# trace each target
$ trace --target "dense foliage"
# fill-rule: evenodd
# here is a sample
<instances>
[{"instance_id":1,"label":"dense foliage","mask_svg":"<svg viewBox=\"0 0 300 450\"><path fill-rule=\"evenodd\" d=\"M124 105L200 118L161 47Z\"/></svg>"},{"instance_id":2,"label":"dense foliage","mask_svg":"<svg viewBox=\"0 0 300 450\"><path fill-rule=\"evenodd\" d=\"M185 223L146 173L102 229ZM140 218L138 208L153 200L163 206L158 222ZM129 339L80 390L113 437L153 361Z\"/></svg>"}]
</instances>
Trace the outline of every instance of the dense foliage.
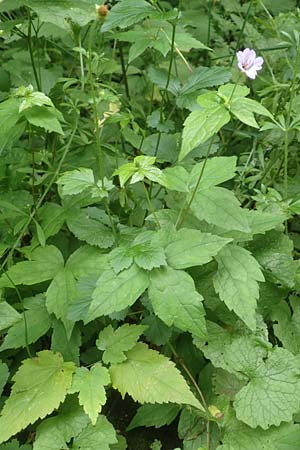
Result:
<instances>
[{"instance_id":1,"label":"dense foliage","mask_svg":"<svg viewBox=\"0 0 300 450\"><path fill-rule=\"evenodd\" d=\"M0 450L145 450L253 450L300 450L300 221L300 12L294 0L184 0L118 0L95 6L94 0L1 0L0 5L1 52L0 85L0 245L1 265L0 288L0 404ZM237 66L236 51L251 47L265 61L256 78Z\"/></svg>"}]
</instances>

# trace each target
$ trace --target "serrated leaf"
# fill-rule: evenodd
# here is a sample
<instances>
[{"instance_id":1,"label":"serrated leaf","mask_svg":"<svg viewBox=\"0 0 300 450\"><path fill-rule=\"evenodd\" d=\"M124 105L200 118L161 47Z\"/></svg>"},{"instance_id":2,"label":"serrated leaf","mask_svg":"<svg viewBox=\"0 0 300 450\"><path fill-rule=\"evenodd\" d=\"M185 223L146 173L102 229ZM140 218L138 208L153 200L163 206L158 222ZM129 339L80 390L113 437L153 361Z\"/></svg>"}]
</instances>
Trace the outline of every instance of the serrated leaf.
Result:
<instances>
[{"instance_id":1,"label":"serrated leaf","mask_svg":"<svg viewBox=\"0 0 300 450\"><path fill-rule=\"evenodd\" d=\"M255 330L256 326L256 318L255 313L257 301L259 294L259 288L258 281L265 281L259 265L255 258L248 251L241 247L231 244L229 244L221 250L216 257L218 264L218 270L214 277L214 286L216 291L229 309L234 311L246 324L250 329Z\"/></svg>"},{"instance_id":2,"label":"serrated leaf","mask_svg":"<svg viewBox=\"0 0 300 450\"><path fill-rule=\"evenodd\" d=\"M114 330L111 325L108 326L101 331L97 340L96 345L99 349L104 351L102 358L105 364L115 364L126 360L126 354L124 353L134 347L141 334L145 331L147 327L142 325L133 325L125 324L115 330Z\"/></svg>"},{"instance_id":3,"label":"serrated leaf","mask_svg":"<svg viewBox=\"0 0 300 450\"><path fill-rule=\"evenodd\" d=\"M145 290L148 286L149 282L148 273L134 265L129 268L116 275L112 269L104 272L98 280L97 285L92 297L93 299L90 305L85 321L86 323L102 315L107 315L116 312L118 312L134 303Z\"/></svg>"},{"instance_id":4,"label":"serrated leaf","mask_svg":"<svg viewBox=\"0 0 300 450\"><path fill-rule=\"evenodd\" d=\"M272 118L272 114L268 110L255 100L247 98L238 98L231 102L230 106L230 110L239 120L247 125L257 128L260 128L255 119L254 113Z\"/></svg>"},{"instance_id":5,"label":"serrated leaf","mask_svg":"<svg viewBox=\"0 0 300 450\"><path fill-rule=\"evenodd\" d=\"M142 320L142 324L144 324L147 326L147 330L145 330L144 335L146 336L147 340L156 345L162 345L166 344L169 340L172 334L172 328L168 327L164 322L159 319L156 315L152 314L152 315L147 316Z\"/></svg>"},{"instance_id":6,"label":"serrated leaf","mask_svg":"<svg viewBox=\"0 0 300 450\"><path fill-rule=\"evenodd\" d=\"M11 348L26 347L26 345L35 342L48 331L51 325L51 320L45 305L45 300L43 295L37 295L32 301L18 322L11 326L8 331L0 348L0 352ZM25 321L24 314L26 318L26 323Z\"/></svg>"},{"instance_id":7,"label":"serrated leaf","mask_svg":"<svg viewBox=\"0 0 300 450\"><path fill-rule=\"evenodd\" d=\"M283 424L279 427L272 427L266 431L261 430L260 428L252 429L241 422L235 421L235 423L229 425L226 429L225 436L223 440L223 445L217 447L217 450L252 450L255 448L265 450L298 450L299 448L298 442L300 442L300 425L296 424Z\"/></svg>"},{"instance_id":8,"label":"serrated leaf","mask_svg":"<svg viewBox=\"0 0 300 450\"><path fill-rule=\"evenodd\" d=\"M189 192L189 186L188 188L190 176L186 169L180 166L173 167L167 168L163 170L163 176L161 184L168 189L186 193Z\"/></svg>"},{"instance_id":9,"label":"serrated leaf","mask_svg":"<svg viewBox=\"0 0 300 450\"><path fill-rule=\"evenodd\" d=\"M146 404L139 407L136 414L131 421L127 429L129 431L135 428L143 426L148 427L153 427L158 428L166 425L170 425L179 413L180 409L179 405L165 403L160 405L154 404Z\"/></svg>"},{"instance_id":10,"label":"serrated leaf","mask_svg":"<svg viewBox=\"0 0 300 450\"><path fill-rule=\"evenodd\" d=\"M234 406L238 418L253 428L259 426L266 429L273 425L279 426L283 421L288 422L292 420L293 414L299 411L300 403L300 372L298 360L293 355L283 348L277 348L269 353L269 358L265 361L262 360L256 369L247 385L240 390L235 399Z\"/></svg>"},{"instance_id":11,"label":"serrated leaf","mask_svg":"<svg viewBox=\"0 0 300 450\"><path fill-rule=\"evenodd\" d=\"M176 368L173 362L164 356L153 350L150 350L146 344L142 343L138 343L134 348L127 352L127 360L121 364L110 366L110 371L113 387L119 390L123 398L127 392L136 401L143 403L166 403L189 404L203 411L203 407L201 405L191 392L180 372Z\"/></svg>"},{"instance_id":12,"label":"serrated leaf","mask_svg":"<svg viewBox=\"0 0 300 450\"><path fill-rule=\"evenodd\" d=\"M122 2L118 3L112 8L107 17L105 22L102 26L101 31L104 32L108 31L116 27L123 29L132 25L140 21L156 12L155 8L147 2L143 0L123 0Z\"/></svg>"},{"instance_id":13,"label":"serrated leaf","mask_svg":"<svg viewBox=\"0 0 300 450\"><path fill-rule=\"evenodd\" d=\"M4 301L0 303L0 331L10 327L20 320L22 319L22 315L15 310L10 304Z\"/></svg>"},{"instance_id":14,"label":"serrated leaf","mask_svg":"<svg viewBox=\"0 0 300 450\"><path fill-rule=\"evenodd\" d=\"M164 250L160 247L151 245L151 244L146 245L140 244L136 244L131 248L131 252L134 256L134 262L141 268L149 271L155 268L166 265L166 262Z\"/></svg>"},{"instance_id":15,"label":"serrated leaf","mask_svg":"<svg viewBox=\"0 0 300 450\"><path fill-rule=\"evenodd\" d=\"M206 162L204 170L203 169L204 162L199 162L201 163L195 165L192 170L189 177L189 190L192 191L195 187L199 178L200 174L202 173L200 182L199 189L203 190L217 185L234 178L236 170L236 166L237 160L235 156L225 157L220 156L211 158Z\"/></svg>"},{"instance_id":16,"label":"serrated leaf","mask_svg":"<svg viewBox=\"0 0 300 450\"><path fill-rule=\"evenodd\" d=\"M112 444L117 442L115 430L108 420L103 415L99 415L97 421L95 425L89 424L74 440L73 446L73 450L110 450Z\"/></svg>"},{"instance_id":17,"label":"serrated leaf","mask_svg":"<svg viewBox=\"0 0 300 450\"><path fill-rule=\"evenodd\" d=\"M23 113L29 123L35 126L43 128L47 131L51 132L55 132L62 135L64 134L60 123L57 117L57 113L54 108L44 107L38 107L36 106L29 109L26 109Z\"/></svg>"},{"instance_id":18,"label":"serrated leaf","mask_svg":"<svg viewBox=\"0 0 300 450\"><path fill-rule=\"evenodd\" d=\"M202 304L203 298L195 289L193 279L186 272L175 270L168 267L161 269L156 269L151 273L149 291L149 297L155 313L159 318L169 326L173 325L184 331L188 331L198 337L203 337L206 333L205 319L204 318L205 312Z\"/></svg>"},{"instance_id":19,"label":"serrated leaf","mask_svg":"<svg viewBox=\"0 0 300 450\"><path fill-rule=\"evenodd\" d=\"M110 378L108 370L99 363L94 364L90 370L84 367L77 367L69 393L79 392L79 402L83 407L85 412L90 418L93 425L95 425L99 414L103 405L106 403L106 392L104 387L110 383Z\"/></svg>"},{"instance_id":20,"label":"serrated leaf","mask_svg":"<svg viewBox=\"0 0 300 450\"><path fill-rule=\"evenodd\" d=\"M212 186L210 188L202 190L200 187L191 205L191 209L195 216L200 220L204 220L209 223L231 231L234 230L241 231L248 234L251 230L248 223L247 214L240 206L239 202L233 192L221 187Z\"/></svg>"},{"instance_id":21,"label":"serrated leaf","mask_svg":"<svg viewBox=\"0 0 300 450\"><path fill-rule=\"evenodd\" d=\"M7 272L10 277L16 285L22 284L27 285L31 285L52 279L63 266L64 264L63 258L59 250L55 246L51 245L52 246L46 246L42 248L38 248L32 252L32 259L29 261L23 261L16 264L9 268ZM0 279L0 287L13 287L10 281L4 273Z\"/></svg>"},{"instance_id":22,"label":"serrated leaf","mask_svg":"<svg viewBox=\"0 0 300 450\"><path fill-rule=\"evenodd\" d=\"M0 423L1 434L0 439L0 443L4 442L12 436L40 418L43 418L59 406L60 403L64 401L67 391L71 384L72 380L72 375L75 369L75 365L71 362L65 363L60 355L45 350L38 353L36 358L24 360L21 366L13 378L14 384L10 396L6 401L4 406L1 412Z\"/></svg>"},{"instance_id":23,"label":"serrated leaf","mask_svg":"<svg viewBox=\"0 0 300 450\"><path fill-rule=\"evenodd\" d=\"M166 248L165 250L168 263L175 269L183 269L189 267L205 264L212 260L213 256L216 256L219 251L228 243L232 240L224 238L207 233L203 233L197 230L187 229L183 228L176 233L175 238Z\"/></svg>"},{"instance_id":24,"label":"serrated leaf","mask_svg":"<svg viewBox=\"0 0 300 450\"><path fill-rule=\"evenodd\" d=\"M89 418L78 404L78 400L72 397L67 397L67 398L56 416L43 420L41 424L37 427L35 439L33 446L33 450L57 450L68 449L67 443L73 438L80 434L80 433L90 422Z\"/></svg>"},{"instance_id":25,"label":"serrated leaf","mask_svg":"<svg viewBox=\"0 0 300 450\"><path fill-rule=\"evenodd\" d=\"M72 331L71 336L68 336L65 327L61 321L54 319L52 324L53 330L51 341L51 350L55 352L59 352L63 355L64 361L73 361L78 367L79 363L80 350L81 340L81 333L79 327L75 325Z\"/></svg>"},{"instance_id":26,"label":"serrated leaf","mask_svg":"<svg viewBox=\"0 0 300 450\"><path fill-rule=\"evenodd\" d=\"M230 79L231 75L230 71L229 71L222 67L197 67L190 76L187 81L183 86L180 91L180 96L190 94L198 91L205 88L219 85L224 83Z\"/></svg>"},{"instance_id":27,"label":"serrated leaf","mask_svg":"<svg viewBox=\"0 0 300 450\"><path fill-rule=\"evenodd\" d=\"M216 103L208 108L193 111L187 118L184 123L184 128L182 138L182 147L178 159L180 161L199 145L205 142L220 130L224 125L230 121L230 114L223 104Z\"/></svg>"},{"instance_id":28,"label":"serrated leaf","mask_svg":"<svg viewBox=\"0 0 300 450\"><path fill-rule=\"evenodd\" d=\"M57 183L58 185L62 185L62 195L75 195L80 193L84 191L85 189L90 188L95 186L94 174L92 170L88 168L79 168L72 171L65 172L58 178Z\"/></svg>"},{"instance_id":29,"label":"serrated leaf","mask_svg":"<svg viewBox=\"0 0 300 450\"><path fill-rule=\"evenodd\" d=\"M7 366L4 362L0 361L0 397L1 397L3 389L8 379L9 375L9 371Z\"/></svg>"},{"instance_id":30,"label":"serrated leaf","mask_svg":"<svg viewBox=\"0 0 300 450\"><path fill-rule=\"evenodd\" d=\"M77 238L86 242L91 245L97 246L101 248L107 248L112 246L115 240L112 230L98 220L92 218L89 213L88 209L80 209L75 212L68 217L67 218L67 224L70 230Z\"/></svg>"}]
</instances>

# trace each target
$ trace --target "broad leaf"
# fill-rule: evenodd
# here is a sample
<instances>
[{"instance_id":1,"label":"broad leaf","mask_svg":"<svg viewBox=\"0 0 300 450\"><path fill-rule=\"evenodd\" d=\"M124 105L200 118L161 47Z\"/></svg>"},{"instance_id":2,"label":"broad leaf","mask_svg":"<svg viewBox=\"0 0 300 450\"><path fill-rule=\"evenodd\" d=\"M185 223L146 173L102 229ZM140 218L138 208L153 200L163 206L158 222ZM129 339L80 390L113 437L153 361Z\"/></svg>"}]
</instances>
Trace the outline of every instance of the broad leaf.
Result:
<instances>
[{"instance_id":1,"label":"broad leaf","mask_svg":"<svg viewBox=\"0 0 300 450\"><path fill-rule=\"evenodd\" d=\"M10 327L20 320L22 319L22 315L15 310L10 304L4 301L0 303L0 331Z\"/></svg>"},{"instance_id":2,"label":"broad leaf","mask_svg":"<svg viewBox=\"0 0 300 450\"><path fill-rule=\"evenodd\" d=\"M179 156L179 162L195 148L206 141L219 131L224 125L230 121L230 114L223 104L216 101L215 103L211 104L209 108L204 108L200 110L193 111L184 122L184 128L182 138L182 147Z\"/></svg>"},{"instance_id":3,"label":"broad leaf","mask_svg":"<svg viewBox=\"0 0 300 450\"><path fill-rule=\"evenodd\" d=\"M28 344L30 344L36 341L48 331L51 325L51 320L45 305L45 299L43 295L39 295L29 300L29 304L25 306L26 310L21 317L22 318L9 329L1 346L0 351L3 351L12 348L24 347Z\"/></svg>"},{"instance_id":4,"label":"broad leaf","mask_svg":"<svg viewBox=\"0 0 300 450\"><path fill-rule=\"evenodd\" d=\"M74 195L78 194L82 192L86 189L94 187L95 185L94 175L92 170L88 168L80 168L75 170L66 172L58 178L57 183L58 185L62 185L62 195Z\"/></svg>"},{"instance_id":5,"label":"broad leaf","mask_svg":"<svg viewBox=\"0 0 300 450\"><path fill-rule=\"evenodd\" d=\"M125 324L115 330L114 331L111 325L108 326L101 331L97 340L96 344L99 349L104 351L102 358L105 364L115 364L126 360L126 354L124 353L134 347L141 334L142 334L147 327L142 325L133 325Z\"/></svg>"},{"instance_id":6,"label":"broad leaf","mask_svg":"<svg viewBox=\"0 0 300 450\"><path fill-rule=\"evenodd\" d=\"M151 273L149 292L149 297L155 313L159 318L169 326L173 325L184 331L188 331L198 337L203 337L206 333L205 319L204 318L205 312L202 304L203 298L195 289L193 279L185 271L178 271L168 267L163 269L155 270Z\"/></svg>"},{"instance_id":7,"label":"broad leaf","mask_svg":"<svg viewBox=\"0 0 300 450\"><path fill-rule=\"evenodd\" d=\"M9 375L9 371L7 365L1 361L0 362L0 397L1 397L3 389L8 379Z\"/></svg>"},{"instance_id":8,"label":"broad leaf","mask_svg":"<svg viewBox=\"0 0 300 450\"><path fill-rule=\"evenodd\" d=\"M167 247L165 251L166 253L168 263L175 269L182 269L193 266L205 264L212 260L212 257L217 255L217 254L225 245L231 241L231 239L222 238L208 233L203 233L197 230L187 229L183 228L176 233L175 238Z\"/></svg>"},{"instance_id":9,"label":"broad leaf","mask_svg":"<svg viewBox=\"0 0 300 450\"><path fill-rule=\"evenodd\" d=\"M73 450L111 450L111 445L117 442L115 430L108 420L103 415L99 415L97 421L95 425L89 424L74 440L73 446Z\"/></svg>"},{"instance_id":10,"label":"broad leaf","mask_svg":"<svg viewBox=\"0 0 300 450\"><path fill-rule=\"evenodd\" d=\"M57 117L57 112L54 108L44 107L38 107L36 106L29 109L26 109L23 113L29 123L35 126L43 128L47 131L51 132L55 132L62 135L64 134L63 130Z\"/></svg>"},{"instance_id":11,"label":"broad leaf","mask_svg":"<svg viewBox=\"0 0 300 450\"><path fill-rule=\"evenodd\" d=\"M191 392L183 377L174 364L169 359L155 351L149 349L147 345L143 343L138 343L134 348L127 352L127 360L120 364L111 366L110 371L113 387L119 390L123 398L127 392L136 401L143 403L166 403L189 404L203 411L203 407Z\"/></svg>"},{"instance_id":12,"label":"broad leaf","mask_svg":"<svg viewBox=\"0 0 300 450\"><path fill-rule=\"evenodd\" d=\"M297 358L283 348L277 348L269 353L269 358L265 361L261 360L254 373L253 372L247 385L240 390L235 399L234 406L238 418L253 428L259 426L266 429L273 425L279 426L283 421L288 422L292 420L293 414L299 411L300 403L300 371ZM247 367L240 366L240 370L246 371Z\"/></svg>"},{"instance_id":13,"label":"broad leaf","mask_svg":"<svg viewBox=\"0 0 300 450\"><path fill-rule=\"evenodd\" d=\"M22 284L27 285L31 285L52 279L63 266L64 263L63 258L60 252L56 247L51 245L52 246L46 246L42 248L38 248L32 252L32 259L29 261L23 261L16 264L9 268L7 272L8 275L16 285ZM13 285L5 274L3 274L0 279L0 287L13 287Z\"/></svg>"},{"instance_id":14,"label":"broad leaf","mask_svg":"<svg viewBox=\"0 0 300 450\"><path fill-rule=\"evenodd\" d=\"M236 166L237 160L235 156L225 157L219 156L208 159L203 170L204 162L195 165L192 170L189 177L189 190L192 191L195 187L197 183L198 179L201 173L201 179L199 187L201 190L212 187L234 178L236 170Z\"/></svg>"},{"instance_id":15,"label":"broad leaf","mask_svg":"<svg viewBox=\"0 0 300 450\"><path fill-rule=\"evenodd\" d=\"M221 299L229 309L234 311L247 325L250 329L255 330L256 326L256 318L255 313L257 300L259 296L259 288L258 281L265 281L258 263L248 251L241 247L231 244L229 244L221 250L216 257L218 264L218 270L214 278L214 286Z\"/></svg>"},{"instance_id":16,"label":"broad leaf","mask_svg":"<svg viewBox=\"0 0 300 450\"><path fill-rule=\"evenodd\" d=\"M124 270L120 274L116 275L112 269L104 272L98 280L97 285L92 297L93 299L90 305L85 321L86 323L102 315L106 315L120 311L128 306L131 306L140 296L148 286L149 282L148 273L134 265L132 265L129 269Z\"/></svg>"},{"instance_id":17,"label":"broad leaf","mask_svg":"<svg viewBox=\"0 0 300 450\"><path fill-rule=\"evenodd\" d=\"M152 427L158 428L172 423L180 411L180 407L178 405L165 403L165 404L154 405L150 404L146 404L140 407L127 428L128 431L141 426Z\"/></svg>"},{"instance_id":18,"label":"broad leaf","mask_svg":"<svg viewBox=\"0 0 300 450\"><path fill-rule=\"evenodd\" d=\"M51 350L55 352L60 352L63 357L64 361L73 361L78 367L79 363L80 350L81 342L81 332L78 326L75 325L72 331L71 336L68 336L65 327L61 321L54 319L52 324L53 330L51 341Z\"/></svg>"},{"instance_id":19,"label":"broad leaf","mask_svg":"<svg viewBox=\"0 0 300 450\"><path fill-rule=\"evenodd\" d=\"M221 187L212 187L202 190L201 185L198 191L191 206L191 209L195 216L200 220L204 220L210 224L212 224L230 231L235 230L240 231L248 234L251 230L249 226L246 212L240 206L239 202L233 192Z\"/></svg>"},{"instance_id":20,"label":"broad leaf","mask_svg":"<svg viewBox=\"0 0 300 450\"><path fill-rule=\"evenodd\" d=\"M124 0L121 2L116 4L111 10L105 22L102 26L101 31L103 32L108 31L116 27L125 28L130 26L142 20L148 16L156 12L154 7L144 0Z\"/></svg>"},{"instance_id":21,"label":"broad leaf","mask_svg":"<svg viewBox=\"0 0 300 450\"><path fill-rule=\"evenodd\" d=\"M1 434L0 439L0 443L4 442L12 436L40 418L43 418L59 406L60 403L64 401L67 391L70 386L72 381L72 377L75 367L73 363L65 363L60 355L45 350L38 353L36 358L24 360L22 365L13 378L14 383L10 396L6 401L4 406L1 412L0 423Z\"/></svg>"},{"instance_id":22,"label":"broad leaf","mask_svg":"<svg viewBox=\"0 0 300 450\"><path fill-rule=\"evenodd\" d=\"M99 363L94 364L90 370L84 367L77 367L69 393L79 392L79 402L83 407L85 412L90 418L93 425L95 425L99 414L103 405L106 403L106 393L104 387L110 383L110 378L108 370Z\"/></svg>"}]
</instances>

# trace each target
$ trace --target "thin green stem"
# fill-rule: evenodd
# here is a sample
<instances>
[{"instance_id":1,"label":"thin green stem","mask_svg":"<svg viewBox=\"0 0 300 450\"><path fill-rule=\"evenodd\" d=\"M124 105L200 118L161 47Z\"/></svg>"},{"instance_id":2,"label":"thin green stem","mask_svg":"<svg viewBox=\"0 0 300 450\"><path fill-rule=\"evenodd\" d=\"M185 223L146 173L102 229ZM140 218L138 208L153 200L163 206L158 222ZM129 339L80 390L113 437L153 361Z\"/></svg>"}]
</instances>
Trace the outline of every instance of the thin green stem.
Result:
<instances>
[{"instance_id":1,"label":"thin green stem","mask_svg":"<svg viewBox=\"0 0 300 450\"><path fill-rule=\"evenodd\" d=\"M80 67L81 77L81 90L84 91L85 85L85 77L84 64L82 50L81 32L80 30L78 38L79 52Z\"/></svg>"},{"instance_id":2,"label":"thin green stem","mask_svg":"<svg viewBox=\"0 0 300 450\"><path fill-rule=\"evenodd\" d=\"M232 57L231 64L230 66L232 67L234 62L234 60L236 53L240 47L240 43L244 32L245 27L247 23L250 12L252 7L253 1L254 0L250 0L248 8L239 34L238 37L234 53Z\"/></svg>"},{"instance_id":3,"label":"thin green stem","mask_svg":"<svg viewBox=\"0 0 300 450\"><path fill-rule=\"evenodd\" d=\"M149 209L153 215L153 216L158 227L159 228L161 228L161 226L154 209L151 199L149 195L148 190L144 182L143 181L143 185L146 197L149 207Z\"/></svg>"},{"instance_id":4,"label":"thin green stem","mask_svg":"<svg viewBox=\"0 0 300 450\"><path fill-rule=\"evenodd\" d=\"M41 91L41 85L37 71L33 52L32 37L32 20L30 10L31 9L27 8L28 16L28 34L27 36L28 46L31 62L32 67L38 91Z\"/></svg>"},{"instance_id":5,"label":"thin green stem","mask_svg":"<svg viewBox=\"0 0 300 450\"><path fill-rule=\"evenodd\" d=\"M184 203L181 209L179 214L175 225L176 229L179 229L189 211L199 187L208 159L213 142L214 138L214 134L210 140L204 162L203 163L198 179L191 195L191 197L186 208L185 206L186 200Z\"/></svg>"},{"instance_id":6,"label":"thin green stem","mask_svg":"<svg viewBox=\"0 0 300 450\"><path fill-rule=\"evenodd\" d=\"M123 44L120 40L118 44L119 50L120 59L121 65L123 78L125 89L126 96L130 101L130 94L127 76L127 74L124 57L123 48Z\"/></svg>"}]
</instances>

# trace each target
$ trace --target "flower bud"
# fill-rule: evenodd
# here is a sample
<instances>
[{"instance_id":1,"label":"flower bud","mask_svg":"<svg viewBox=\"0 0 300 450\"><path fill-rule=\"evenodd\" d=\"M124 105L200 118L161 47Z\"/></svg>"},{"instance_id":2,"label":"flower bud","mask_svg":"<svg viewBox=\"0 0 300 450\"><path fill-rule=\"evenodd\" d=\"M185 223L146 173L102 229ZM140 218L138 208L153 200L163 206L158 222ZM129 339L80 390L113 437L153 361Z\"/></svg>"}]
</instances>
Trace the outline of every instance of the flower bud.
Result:
<instances>
[{"instance_id":1,"label":"flower bud","mask_svg":"<svg viewBox=\"0 0 300 450\"><path fill-rule=\"evenodd\" d=\"M99 17L99 18L104 19L107 15L109 11L108 6L103 4L101 5L96 4L95 7L96 7L96 11Z\"/></svg>"}]
</instances>

